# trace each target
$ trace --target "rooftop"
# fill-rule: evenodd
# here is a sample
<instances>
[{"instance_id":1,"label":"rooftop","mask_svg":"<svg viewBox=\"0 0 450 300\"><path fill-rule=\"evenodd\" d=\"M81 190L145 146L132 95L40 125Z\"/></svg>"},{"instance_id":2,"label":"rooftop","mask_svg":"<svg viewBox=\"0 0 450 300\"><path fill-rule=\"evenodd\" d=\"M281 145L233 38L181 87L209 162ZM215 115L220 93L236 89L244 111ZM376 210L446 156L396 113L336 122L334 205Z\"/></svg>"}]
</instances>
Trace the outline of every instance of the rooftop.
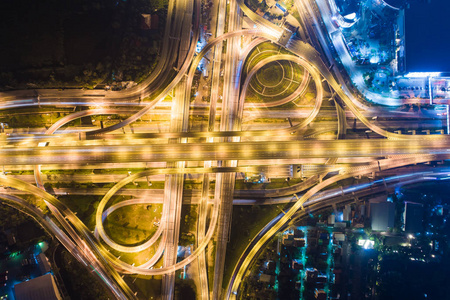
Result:
<instances>
[{"instance_id":1,"label":"rooftop","mask_svg":"<svg viewBox=\"0 0 450 300\"><path fill-rule=\"evenodd\" d=\"M60 300L62 299L57 288L53 275L51 273L17 284L14 287L16 300Z\"/></svg>"}]
</instances>

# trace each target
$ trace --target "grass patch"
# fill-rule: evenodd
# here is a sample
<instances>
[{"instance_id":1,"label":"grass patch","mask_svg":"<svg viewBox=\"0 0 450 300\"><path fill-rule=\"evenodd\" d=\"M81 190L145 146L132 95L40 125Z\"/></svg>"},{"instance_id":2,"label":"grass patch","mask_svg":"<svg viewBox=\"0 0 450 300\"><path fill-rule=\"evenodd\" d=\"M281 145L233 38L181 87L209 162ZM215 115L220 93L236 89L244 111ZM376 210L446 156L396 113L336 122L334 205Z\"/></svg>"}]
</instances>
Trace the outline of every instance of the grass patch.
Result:
<instances>
[{"instance_id":1,"label":"grass patch","mask_svg":"<svg viewBox=\"0 0 450 300\"><path fill-rule=\"evenodd\" d=\"M111 296L104 286L98 282L99 278L92 275L92 273L85 268L77 261L73 257L67 250L59 246L55 254L55 260L64 283L64 285L72 299L94 299L103 300L111 299Z\"/></svg>"},{"instance_id":2,"label":"grass patch","mask_svg":"<svg viewBox=\"0 0 450 300\"><path fill-rule=\"evenodd\" d=\"M9 174L14 175L34 175L34 171L32 170L12 170L14 171L10 171Z\"/></svg>"},{"instance_id":3,"label":"grass patch","mask_svg":"<svg viewBox=\"0 0 450 300\"><path fill-rule=\"evenodd\" d=\"M28 128L26 127L34 128L50 126L55 122L65 116L66 114L58 112L52 112L44 114L39 114L33 113L21 115L4 115L0 117L0 122L7 123L9 126L9 128Z\"/></svg>"},{"instance_id":4,"label":"grass patch","mask_svg":"<svg viewBox=\"0 0 450 300\"><path fill-rule=\"evenodd\" d=\"M274 54L274 53L279 51L280 47L275 44L268 42L259 45L253 50L252 50L248 56L244 65L243 72L243 77L247 77L247 72L253 68L258 62L265 58L269 57Z\"/></svg>"},{"instance_id":5,"label":"grass patch","mask_svg":"<svg viewBox=\"0 0 450 300\"><path fill-rule=\"evenodd\" d=\"M289 180L291 181L287 182L286 182L284 178L272 178L270 183L265 183L257 184L249 182L244 182L244 180L236 180L235 187L236 190L247 190L276 189L286 187L302 182L302 178L294 178Z\"/></svg>"},{"instance_id":6,"label":"grass patch","mask_svg":"<svg viewBox=\"0 0 450 300\"><path fill-rule=\"evenodd\" d=\"M115 169L94 169L93 172L95 174L125 174L129 171L133 172L132 173L132 174L140 172L147 170L148 169L142 168L134 168L136 169L129 168L131 169L123 168L119 168Z\"/></svg>"},{"instance_id":7,"label":"grass patch","mask_svg":"<svg viewBox=\"0 0 450 300\"><path fill-rule=\"evenodd\" d=\"M93 173L93 170L91 169L64 169L60 170L41 170L41 173L45 175L51 175L55 174L62 175L73 175L77 174L84 175L88 175Z\"/></svg>"},{"instance_id":8,"label":"grass patch","mask_svg":"<svg viewBox=\"0 0 450 300\"><path fill-rule=\"evenodd\" d=\"M193 300L197 299L196 294L197 294L196 289L196 287L193 279L182 279L176 278L175 283L175 288L174 299L177 300Z\"/></svg>"},{"instance_id":9,"label":"grass patch","mask_svg":"<svg viewBox=\"0 0 450 300\"><path fill-rule=\"evenodd\" d=\"M117 243L123 245L134 245L139 244L149 239L156 231L158 227L157 222L159 222L162 214L162 205L158 204L137 204L119 208L110 214L106 219L104 223L104 227L107 234Z\"/></svg>"},{"instance_id":10,"label":"grass patch","mask_svg":"<svg viewBox=\"0 0 450 300\"><path fill-rule=\"evenodd\" d=\"M269 222L283 210L286 211L291 204L261 206L257 205L246 207L248 206L233 206L233 215L232 219L230 241L227 247L223 283L225 289L229 281L230 277L239 258L244 251L251 239Z\"/></svg>"},{"instance_id":11,"label":"grass patch","mask_svg":"<svg viewBox=\"0 0 450 300\"><path fill-rule=\"evenodd\" d=\"M258 79L261 83L262 84L266 86L273 86L277 84L278 82L282 80L284 72L283 67L277 62L273 62L266 65L258 71L256 75Z\"/></svg>"},{"instance_id":12,"label":"grass patch","mask_svg":"<svg viewBox=\"0 0 450 300\"><path fill-rule=\"evenodd\" d=\"M181 218L180 217L181 223L180 229L179 244L180 246L184 246L193 245L195 242L195 237L194 233L196 230L198 215L198 205L182 205Z\"/></svg>"},{"instance_id":13,"label":"grass patch","mask_svg":"<svg viewBox=\"0 0 450 300\"><path fill-rule=\"evenodd\" d=\"M15 115L34 114L44 114L53 112L62 113L72 113L74 108L56 107L46 106L41 108L37 107L20 107L12 109L8 109L0 111L0 116L7 116L15 114Z\"/></svg>"},{"instance_id":14,"label":"grass patch","mask_svg":"<svg viewBox=\"0 0 450 300\"><path fill-rule=\"evenodd\" d=\"M64 195L57 198L66 205L67 205L70 210L77 213L77 217L91 230L94 230L95 226L95 213L99 203L103 196L87 195Z\"/></svg>"},{"instance_id":15,"label":"grass patch","mask_svg":"<svg viewBox=\"0 0 450 300\"><path fill-rule=\"evenodd\" d=\"M138 277L132 276L134 277L125 277L125 280L132 289L133 291L137 291L139 299L160 299L161 293L161 287L162 281L161 276L152 276L152 278L146 278Z\"/></svg>"}]
</instances>

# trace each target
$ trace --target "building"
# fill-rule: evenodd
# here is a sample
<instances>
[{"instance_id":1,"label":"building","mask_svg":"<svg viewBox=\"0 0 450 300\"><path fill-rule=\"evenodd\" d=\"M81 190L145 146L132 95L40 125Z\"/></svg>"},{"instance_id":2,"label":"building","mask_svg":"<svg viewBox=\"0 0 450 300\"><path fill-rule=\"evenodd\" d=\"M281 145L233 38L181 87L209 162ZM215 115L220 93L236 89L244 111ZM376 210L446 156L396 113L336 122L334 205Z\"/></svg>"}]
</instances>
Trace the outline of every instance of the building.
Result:
<instances>
[{"instance_id":1,"label":"building","mask_svg":"<svg viewBox=\"0 0 450 300\"><path fill-rule=\"evenodd\" d=\"M267 270L270 272L274 272L276 269L276 263L273 261L268 261L267 264Z\"/></svg>"},{"instance_id":2,"label":"building","mask_svg":"<svg viewBox=\"0 0 450 300\"><path fill-rule=\"evenodd\" d=\"M156 14L151 15L149 14L141 14L141 29L144 30L150 30L150 29L154 30L158 29L159 25L159 16Z\"/></svg>"},{"instance_id":3,"label":"building","mask_svg":"<svg viewBox=\"0 0 450 300\"><path fill-rule=\"evenodd\" d=\"M304 233L303 231L296 228L293 229L294 238L302 238L304 237Z\"/></svg>"},{"instance_id":4,"label":"building","mask_svg":"<svg viewBox=\"0 0 450 300\"><path fill-rule=\"evenodd\" d=\"M405 202L405 207L403 216L404 222L404 230L405 232L414 233L422 231L423 227L422 220L423 222L423 216L424 212L423 205L418 203L409 202Z\"/></svg>"},{"instance_id":5,"label":"building","mask_svg":"<svg viewBox=\"0 0 450 300\"><path fill-rule=\"evenodd\" d=\"M292 260L292 269L297 270L303 270L303 267L304 269L303 263L300 262L296 260Z\"/></svg>"},{"instance_id":6,"label":"building","mask_svg":"<svg viewBox=\"0 0 450 300\"><path fill-rule=\"evenodd\" d=\"M287 247L293 246L294 242L293 240L283 239L282 244Z\"/></svg>"},{"instance_id":7,"label":"building","mask_svg":"<svg viewBox=\"0 0 450 300\"><path fill-rule=\"evenodd\" d=\"M44 253L39 253L41 254L37 255L36 259L38 263L41 274L46 274L51 271L51 267L49 263L47 258Z\"/></svg>"},{"instance_id":8,"label":"building","mask_svg":"<svg viewBox=\"0 0 450 300\"><path fill-rule=\"evenodd\" d=\"M390 228L394 228L394 219L395 207L394 203L390 202L376 202L374 203L370 203L371 222L371 226L372 230L377 231L386 231Z\"/></svg>"},{"instance_id":9,"label":"building","mask_svg":"<svg viewBox=\"0 0 450 300\"><path fill-rule=\"evenodd\" d=\"M335 216L336 215L332 214L328 216L328 220L327 221L328 225L334 225L335 223Z\"/></svg>"},{"instance_id":10,"label":"building","mask_svg":"<svg viewBox=\"0 0 450 300\"><path fill-rule=\"evenodd\" d=\"M351 221L352 215L352 211L351 206L347 204L348 205L345 205L343 212L343 219L344 223L346 221Z\"/></svg>"},{"instance_id":11,"label":"building","mask_svg":"<svg viewBox=\"0 0 450 300\"><path fill-rule=\"evenodd\" d=\"M347 223L345 222L335 222L334 227L337 228L345 228L347 227Z\"/></svg>"},{"instance_id":12,"label":"building","mask_svg":"<svg viewBox=\"0 0 450 300\"><path fill-rule=\"evenodd\" d=\"M56 282L52 274L48 274L17 284L14 286L15 298L17 300L63 300L58 290Z\"/></svg>"},{"instance_id":13,"label":"building","mask_svg":"<svg viewBox=\"0 0 450 300\"><path fill-rule=\"evenodd\" d=\"M149 14L141 14L141 29L146 30L152 29L151 28L151 15Z\"/></svg>"},{"instance_id":14,"label":"building","mask_svg":"<svg viewBox=\"0 0 450 300\"><path fill-rule=\"evenodd\" d=\"M334 284L338 284L337 285L341 284L342 276L342 269L338 268L336 268L333 270L334 280Z\"/></svg>"},{"instance_id":15,"label":"building","mask_svg":"<svg viewBox=\"0 0 450 300\"><path fill-rule=\"evenodd\" d=\"M320 232L319 239L327 241L328 239L329 241L330 236L328 232Z\"/></svg>"},{"instance_id":16,"label":"building","mask_svg":"<svg viewBox=\"0 0 450 300\"><path fill-rule=\"evenodd\" d=\"M327 281L327 276L325 275L318 275L316 281L317 282L326 283Z\"/></svg>"},{"instance_id":17,"label":"building","mask_svg":"<svg viewBox=\"0 0 450 300\"><path fill-rule=\"evenodd\" d=\"M310 268L306 269L306 275L305 273L306 278L306 282L311 283L315 283L317 279L318 274L318 270L314 268Z\"/></svg>"},{"instance_id":18,"label":"building","mask_svg":"<svg viewBox=\"0 0 450 300\"><path fill-rule=\"evenodd\" d=\"M333 233L333 237L336 241L340 242L344 242L345 240L345 234L341 232L335 232Z\"/></svg>"},{"instance_id":19,"label":"building","mask_svg":"<svg viewBox=\"0 0 450 300\"><path fill-rule=\"evenodd\" d=\"M308 238L308 247L317 247L318 243L318 239L314 237L310 238Z\"/></svg>"},{"instance_id":20,"label":"building","mask_svg":"<svg viewBox=\"0 0 450 300\"><path fill-rule=\"evenodd\" d=\"M151 24L151 28L152 30L156 30L159 29L159 16L157 14L153 14L152 17Z\"/></svg>"},{"instance_id":21,"label":"building","mask_svg":"<svg viewBox=\"0 0 450 300\"><path fill-rule=\"evenodd\" d=\"M442 205L438 205L432 210L437 214L435 215L442 216L444 215L444 209Z\"/></svg>"},{"instance_id":22,"label":"building","mask_svg":"<svg viewBox=\"0 0 450 300\"><path fill-rule=\"evenodd\" d=\"M275 282L275 276L266 274L261 274L260 277L259 281L265 283L269 283L267 284L273 285Z\"/></svg>"},{"instance_id":23,"label":"building","mask_svg":"<svg viewBox=\"0 0 450 300\"><path fill-rule=\"evenodd\" d=\"M315 286L317 290L318 289L324 289L325 287L325 283L321 282L316 282Z\"/></svg>"},{"instance_id":24,"label":"building","mask_svg":"<svg viewBox=\"0 0 450 300\"><path fill-rule=\"evenodd\" d=\"M288 233L287 235L283 235L282 244L285 246L293 246L294 240L294 234Z\"/></svg>"},{"instance_id":25,"label":"building","mask_svg":"<svg viewBox=\"0 0 450 300\"><path fill-rule=\"evenodd\" d=\"M294 238L293 242L293 246L296 247L304 247L306 243L305 244L305 239L299 238Z\"/></svg>"},{"instance_id":26,"label":"building","mask_svg":"<svg viewBox=\"0 0 450 300\"><path fill-rule=\"evenodd\" d=\"M333 253L335 256L335 260L336 258L337 257L341 255L341 251L342 249L338 247L337 247L335 248L334 248Z\"/></svg>"},{"instance_id":27,"label":"building","mask_svg":"<svg viewBox=\"0 0 450 300\"><path fill-rule=\"evenodd\" d=\"M360 205L359 217L364 217L365 215L366 207L363 203L362 205Z\"/></svg>"},{"instance_id":28,"label":"building","mask_svg":"<svg viewBox=\"0 0 450 300\"><path fill-rule=\"evenodd\" d=\"M315 299L320 300L325 300L327 299L327 295L325 291L323 290L316 289L315 292Z\"/></svg>"}]
</instances>

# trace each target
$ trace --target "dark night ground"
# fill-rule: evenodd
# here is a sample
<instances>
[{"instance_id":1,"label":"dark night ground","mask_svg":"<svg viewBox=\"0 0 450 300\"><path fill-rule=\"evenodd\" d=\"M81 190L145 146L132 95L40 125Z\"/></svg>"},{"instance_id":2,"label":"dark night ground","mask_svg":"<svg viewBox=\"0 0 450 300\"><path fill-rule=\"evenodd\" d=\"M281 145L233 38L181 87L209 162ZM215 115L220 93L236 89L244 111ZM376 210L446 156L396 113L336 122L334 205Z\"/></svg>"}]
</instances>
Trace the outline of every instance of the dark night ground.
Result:
<instances>
[{"instance_id":1,"label":"dark night ground","mask_svg":"<svg viewBox=\"0 0 450 300\"><path fill-rule=\"evenodd\" d=\"M437 220L430 220L425 213L424 223L426 230L437 233L441 236L440 241L440 246L444 253L440 262L432 262L426 263L409 260L409 257L405 257L401 255L388 255L381 261L380 278L382 282L379 288L380 295L380 299L386 300L409 299L407 300L422 299L450 299L447 288L450 284L450 256L448 238L448 233L450 233L450 226L444 222L444 226L437 226L442 223ZM402 194L402 200L423 203L426 209L430 209L437 205L450 205L450 185L448 181L442 181L440 182L431 182L414 185L400 190ZM428 224L434 224L432 228L428 227Z\"/></svg>"},{"instance_id":2,"label":"dark night ground","mask_svg":"<svg viewBox=\"0 0 450 300\"><path fill-rule=\"evenodd\" d=\"M102 78L111 82L113 70L116 75L123 71L123 80L136 80L148 73L156 61L159 48L159 41L163 30L141 30L140 13L152 13L158 8L160 29L164 27L166 10L164 6L168 2L164 0L145 1L141 0L46 0L42 1L28 0L0 0L0 40L2 45L0 49L0 89L8 85L14 88L24 88L26 83L30 82L46 87L61 86L64 81L70 86L83 85L88 86Z\"/></svg>"},{"instance_id":3,"label":"dark night ground","mask_svg":"<svg viewBox=\"0 0 450 300\"><path fill-rule=\"evenodd\" d=\"M406 49L406 67L408 72L450 72L450 61L448 58L448 50L450 46L450 32L448 29L448 17L450 13L450 2L447 0L433 0L429 1L411 0L410 8L406 10L406 39L405 43Z\"/></svg>"}]
</instances>

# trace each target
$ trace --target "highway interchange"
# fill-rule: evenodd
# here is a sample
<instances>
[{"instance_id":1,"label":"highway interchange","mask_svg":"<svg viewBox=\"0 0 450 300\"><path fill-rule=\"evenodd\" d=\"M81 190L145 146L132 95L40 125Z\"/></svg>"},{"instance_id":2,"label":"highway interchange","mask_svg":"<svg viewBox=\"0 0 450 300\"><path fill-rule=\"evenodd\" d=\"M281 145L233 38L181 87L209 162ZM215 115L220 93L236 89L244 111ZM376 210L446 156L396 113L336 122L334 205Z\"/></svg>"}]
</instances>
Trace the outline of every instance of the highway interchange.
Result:
<instances>
[{"instance_id":1,"label":"highway interchange","mask_svg":"<svg viewBox=\"0 0 450 300\"><path fill-rule=\"evenodd\" d=\"M200 32L201 1L170 0L160 59L155 69L145 81L135 87L119 91L89 90L31 90L0 93L0 110L20 107L83 106L89 109L68 114L43 132L2 134L0 141L0 156L4 170L26 169L34 171L34 184L25 176L0 175L0 184L6 188L0 195L3 201L32 216L82 263L96 270L102 282L118 300L140 298L124 279L123 275L162 276L162 299L174 299L175 271L196 263L199 269L196 280L201 299L238 299L240 285L252 262L267 242L290 223L291 218L300 217L308 206L312 211L349 199L332 190L325 194L318 193L347 178L376 174L380 177L394 174L408 174L408 166L449 159L450 137L436 130L441 121L434 111L403 112L395 108L369 107L349 84L346 75L331 67L339 57L332 57L327 30L331 22L328 14L322 18L314 0L294 0L308 39L304 41L296 38L284 45L279 42L285 30L252 12L242 0L216 1L213 36L199 53L195 51ZM111 176L77 175L77 181L114 182L113 187L95 191L103 197L95 211L95 228L93 232L63 203L45 187L41 169L49 167L59 170L81 166L99 170L142 165L151 166L137 173L117 175L117 180ZM251 205L262 201L267 205L292 202L293 206L268 224L251 242L235 267L230 282L222 282L233 205ZM103 224L108 215L119 208L144 203L161 203L163 207L160 225L152 237L139 245L122 245L113 240L105 230ZM245 102L252 80L264 66L277 61L286 61L305 69L303 83L290 95L273 104L256 104ZM300 182L288 187L250 191L235 189L236 178L240 180L247 174L273 174L268 165L285 171L295 165L309 166L318 170ZM195 246L188 256L177 258L180 229L181 206L188 195L199 208ZM212 57L209 106L205 107L191 103L192 89L198 66L207 56ZM92 130L64 129L67 124L82 117L121 114L126 112L127 118L107 127L96 127ZM126 191L127 184L157 178L165 182L164 189L130 195L134 198L111 205L111 198ZM248 55L266 41L288 49L290 54L274 54L257 62L247 73L242 70ZM315 90L314 105L291 112L276 108L303 96L307 81ZM112 252L133 253L143 251L157 244L155 254L142 264L125 262ZM262 117L266 119L292 117L297 122L276 127L269 122L261 124L257 130L245 130L247 119ZM138 122L143 116L168 115L170 120L164 130L155 131L153 127ZM46 216L36 207L20 198L22 191L43 198L53 217ZM418 135L408 133L410 124L423 121L430 122L431 132ZM207 117L204 128L189 127L191 115L203 115ZM196 190L183 189L187 177L201 181L202 187ZM432 172L411 174L408 183L426 180ZM256 25L254 29L242 29L244 14ZM350 118L365 130L350 134ZM385 180L399 185L400 175ZM208 249L213 241L216 245L214 257ZM350 192L368 187L344 187ZM329 122L317 120L318 116L332 118ZM396 132L386 127L405 128L402 132ZM378 117L392 118L387 122L378 121ZM135 123L133 132L124 131ZM325 102L332 104L333 109L325 108ZM160 268L152 267L162 260Z\"/></svg>"}]
</instances>

